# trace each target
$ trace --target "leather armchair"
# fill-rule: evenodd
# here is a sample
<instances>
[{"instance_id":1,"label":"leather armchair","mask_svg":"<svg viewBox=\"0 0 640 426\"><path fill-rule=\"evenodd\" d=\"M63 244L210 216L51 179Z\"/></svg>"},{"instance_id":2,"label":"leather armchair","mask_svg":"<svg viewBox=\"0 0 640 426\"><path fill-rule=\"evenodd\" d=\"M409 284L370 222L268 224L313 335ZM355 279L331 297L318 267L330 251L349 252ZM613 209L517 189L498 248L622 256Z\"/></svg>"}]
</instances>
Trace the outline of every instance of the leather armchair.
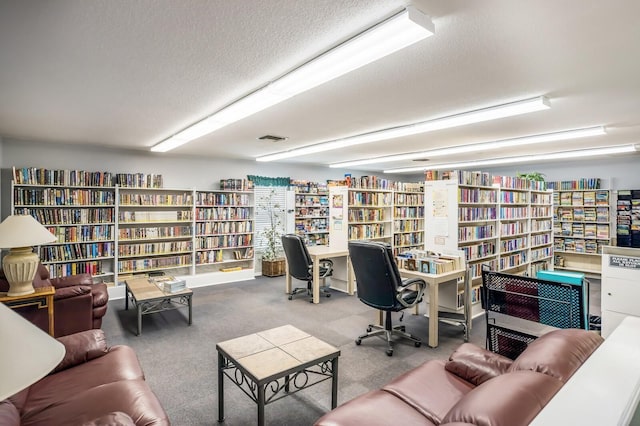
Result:
<instances>
[{"instance_id":1,"label":"leather armchair","mask_svg":"<svg viewBox=\"0 0 640 426\"><path fill-rule=\"evenodd\" d=\"M108 295L107 286L103 283L94 284L90 274L80 274L59 278L50 278L48 269L44 265L40 264L33 283L34 288L50 286L55 287L54 304L54 328L55 338L87 330L101 328L102 319L107 309ZM43 330L48 332L48 319L46 310L33 307L26 307L15 310ZM5 292L9 290L9 284L3 271L0 269L0 292Z\"/></svg>"}]
</instances>

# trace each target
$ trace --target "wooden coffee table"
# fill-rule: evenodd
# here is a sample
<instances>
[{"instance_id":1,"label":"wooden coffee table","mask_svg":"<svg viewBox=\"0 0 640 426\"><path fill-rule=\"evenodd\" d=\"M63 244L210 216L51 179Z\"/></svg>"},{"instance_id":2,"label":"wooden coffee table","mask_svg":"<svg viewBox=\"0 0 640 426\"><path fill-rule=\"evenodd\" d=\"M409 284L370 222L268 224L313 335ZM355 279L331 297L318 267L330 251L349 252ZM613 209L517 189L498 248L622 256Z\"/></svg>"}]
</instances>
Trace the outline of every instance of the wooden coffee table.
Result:
<instances>
[{"instance_id":1,"label":"wooden coffee table","mask_svg":"<svg viewBox=\"0 0 640 426\"><path fill-rule=\"evenodd\" d=\"M256 403L258 408L258 425L264 425L264 408L267 404L329 379L332 381L331 408L335 408L337 404L338 359L340 350L290 325L280 327L221 342L216 345L218 356L218 422L224 422L224 376L226 376Z\"/></svg>"},{"instance_id":2,"label":"wooden coffee table","mask_svg":"<svg viewBox=\"0 0 640 426\"><path fill-rule=\"evenodd\" d=\"M154 313L186 307L188 307L188 324L192 325L192 290L188 288L177 292L167 292L163 291L154 283L145 278L126 279L125 309L128 310L130 296L132 302L137 308L137 335L141 335L142 325L142 316Z\"/></svg>"}]
</instances>

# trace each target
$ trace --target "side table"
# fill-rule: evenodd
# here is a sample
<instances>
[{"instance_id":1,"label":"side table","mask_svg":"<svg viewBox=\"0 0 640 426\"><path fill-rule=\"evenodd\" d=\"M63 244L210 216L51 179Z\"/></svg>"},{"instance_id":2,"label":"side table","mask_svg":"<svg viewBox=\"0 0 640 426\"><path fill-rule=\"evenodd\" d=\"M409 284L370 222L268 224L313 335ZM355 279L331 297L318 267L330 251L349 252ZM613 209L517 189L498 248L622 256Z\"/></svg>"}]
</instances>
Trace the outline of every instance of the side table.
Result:
<instances>
[{"instance_id":1,"label":"side table","mask_svg":"<svg viewBox=\"0 0 640 426\"><path fill-rule=\"evenodd\" d=\"M13 309L29 306L35 306L39 309L47 307L48 311L49 333L54 338L54 301L55 287L51 286L43 287L35 288L35 292L30 294L18 296L8 296L6 292L0 292L0 301L9 307Z\"/></svg>"}]
</instances>

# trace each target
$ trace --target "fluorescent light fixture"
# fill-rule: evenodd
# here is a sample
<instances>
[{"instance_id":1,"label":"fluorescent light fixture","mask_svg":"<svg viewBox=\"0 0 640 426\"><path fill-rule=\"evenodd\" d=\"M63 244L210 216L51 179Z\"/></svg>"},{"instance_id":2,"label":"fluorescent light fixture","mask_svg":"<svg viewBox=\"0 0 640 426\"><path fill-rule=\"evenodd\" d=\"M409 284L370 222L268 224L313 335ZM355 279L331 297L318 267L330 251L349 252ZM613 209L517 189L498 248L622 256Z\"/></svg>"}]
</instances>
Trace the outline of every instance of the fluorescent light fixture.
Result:
<instances>
[{"instance_id":1,"label":"fluorescent light fixture","mask_svg":"<svg viewBox=\"0 0 640 426\"><path fill-rule=\"evenodd\" d=\"M550 106L547 97L538 97L490 107L439 118L397 127L385 129L341 139L316 144L256 158L257 161L272 161L315 153L368 143L450 128L507 117L548 109Z\"/></svg>"},{"instance_id":2,"label":"fluorescent light fixture","mask_svg":"<svg viewBox=\"0 0 640 426\"><path fill-rule=\"evenodd\" d=\"M361 33L288 73L275 81L261 88L203 120L152 147L152 151L165 152L267 108L271 106L393 53L430 36L435 33L433 24L427 16L413 7L407 7L405 10Z\"/></svg>"},{"instance_id":3,"label":"fluorescent light fixture","mask_svg":"<svg viewBox=\"0 0 640 426\"><path fill-rule=\"evenodd\" d=\"M530 155L515 157L510 157L482 160L463 162L437 164L428 166L401 168L384 170L384 173L402 173L415 172L427 170L456 169L465 169L475 167L498 165L509 165L529 162L553 160L564 159L573 159L596 156L627 153L634 153L638 151L638 146L633 145L625 145L609 147L604 147L581 150L567 151L543 154Z\"/></svg>"},{"instance_id":4,"label":"fluorescent light fixture","mask_svg":"<svg viewBox=\"0 0 640 426\"><path fill-rule=\"evenodd\" d=\"M415 159L428 157L429 158L451 155L500 149L510 147L529 145L554 141L573 139L606 134L605 128L601 126L592 127L527 136L496 141L472 144L401 154L329 164L329 168L341 168L362 165Z\"/></svg>"}]
</instances>

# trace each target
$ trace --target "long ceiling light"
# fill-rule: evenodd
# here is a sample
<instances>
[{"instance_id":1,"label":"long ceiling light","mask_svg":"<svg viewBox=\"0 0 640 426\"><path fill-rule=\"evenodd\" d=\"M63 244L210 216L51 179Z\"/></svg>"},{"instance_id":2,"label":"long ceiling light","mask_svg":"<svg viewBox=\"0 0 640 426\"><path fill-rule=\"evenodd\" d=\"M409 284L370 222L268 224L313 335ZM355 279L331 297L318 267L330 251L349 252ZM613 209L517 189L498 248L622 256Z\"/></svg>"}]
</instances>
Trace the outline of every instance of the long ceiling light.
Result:
<instances>
[{"instance_id":1,"label":"long ceiling light","mask_svg":"<svg viewBox=\"0 0 640 426\"><path fill-rule=\"evenodd\" d=\"M384 173L402 173L417 172L426 170L459 169L466 169L474 167L478 167L500 165L509 165L529 162L553 160L566 159L573 159L596 156L637 152L640 148L633 144L631 145L625 145L609 147L604 147L581 150L567 151L543 154L530 155L515 157L510 157L482 160L463 162L437 164L428 166L401 168L384 170Z\"/></svg>"},{"instance_id":2,"label":"long ceiling light","mask_svg":"<svg viewBox=\"0 0 640 426\"><path fill-rule=\"evenodd\" d=\"M311 145L278 153L257 157L256 161L272 161L315 153L384 140L455 127L533 112L550 108L548 99L543 96L538 97L466 112L454 115L392 128L385 129L341 139Z\"/></svg>"},{"instance_id":3,"label":"long ceiling light","mask_svg":"<svg viewBox=\"0 0 640 426\"><path fill-rule=\"evenodd\" d=\"M235 102L216 113L189 127L152 147L150 151L163 152L168 151L274 105L393 53L430 36L435 33L433 24L427 16L413 7L407 7L405 10L376 25L288 73L278 79Z\"/></svg>"},{"instance_id":4,"label":"long ceiling light","mask_svg":"<svg viewBox=\"0 0 640 426\"><path fill-rule=\"evenodd\" d=\"M577 129L527 136L496 141L464 145L416 152L349 161L329 164L329 168L340 168L371 164L415 159L429 157L427 158L476 152L543 143L562 140L566 140L606 134L605 128L601 126Z\"/></svg>"}]
</instances>

